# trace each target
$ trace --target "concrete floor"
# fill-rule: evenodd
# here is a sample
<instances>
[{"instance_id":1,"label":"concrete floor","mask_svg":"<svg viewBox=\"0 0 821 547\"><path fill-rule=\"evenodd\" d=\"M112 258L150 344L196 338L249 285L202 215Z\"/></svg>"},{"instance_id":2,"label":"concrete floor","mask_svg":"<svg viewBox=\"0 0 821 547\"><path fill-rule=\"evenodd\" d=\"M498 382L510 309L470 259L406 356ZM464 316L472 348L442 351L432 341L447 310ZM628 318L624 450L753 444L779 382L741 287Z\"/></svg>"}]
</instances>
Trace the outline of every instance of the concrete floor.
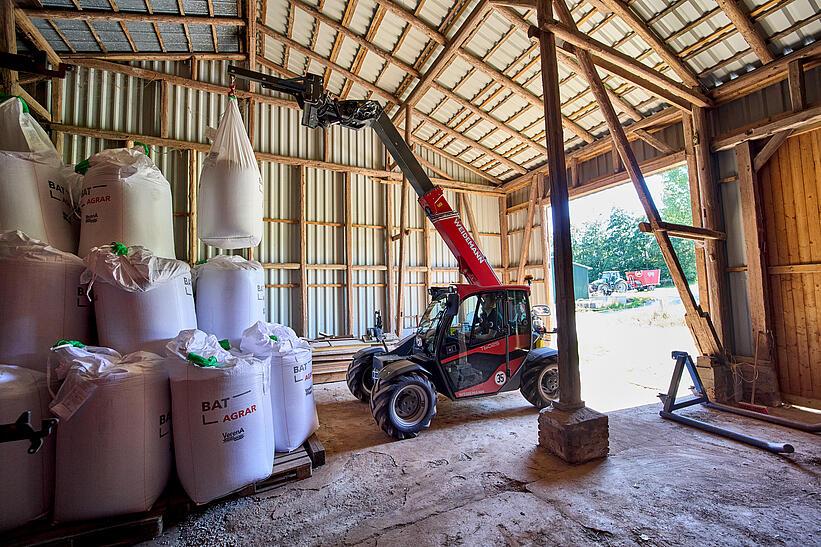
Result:
<instances>
[{"instance_id":1,"label":"concrete floor","mask_svg":"<svg viewBox=\"0 0 821 547\"><path fill-rule=\"evenodd\" d=\"M570 468L537 447L537 412L516 392L490 398L454 403L441 398L432 428L416 439L393 443L375 426L367 406L356 402L342 383L316 387L321 427L318 433L327 450L327 464L310 479L286 486L262 496L223 503L198 513L153 542L157 545L394 545L587 544L630 545L818 545L821 539L821 438L733 416L717 414L698 408L685 413L795 444L796 454L780 457L660 419L657 404L610 413L611 454L606 460Z\"/></svg>"}]
</instances>

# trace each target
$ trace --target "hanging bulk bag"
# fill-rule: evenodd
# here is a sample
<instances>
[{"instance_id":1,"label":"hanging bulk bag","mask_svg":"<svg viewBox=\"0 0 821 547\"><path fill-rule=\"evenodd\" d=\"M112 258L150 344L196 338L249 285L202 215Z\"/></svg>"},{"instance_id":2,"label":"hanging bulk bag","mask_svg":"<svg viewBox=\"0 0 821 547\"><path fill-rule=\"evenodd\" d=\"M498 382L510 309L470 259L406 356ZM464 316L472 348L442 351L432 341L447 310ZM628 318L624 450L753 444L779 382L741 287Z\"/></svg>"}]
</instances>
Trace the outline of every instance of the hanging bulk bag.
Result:
<instances>
[{"instance_id":1,"label":"hanging bulk bag","mask_svg":"<svg viewBox=\"0 0 821 547\"><path fill-rule=\"evenodd\" d=\"M142 150L121 148L102 151L89 158L89 167L83 178L79 209L81 220L79 254L82 258L94 247L119 240L130 246L137 245L151 249L157 257L175 258L173 226L172 195L169 183L150 158Z\"/></svg>"},{"instance_id":2,"label":"hanging bulk bag","mask_svg":"<svg viewBox=\"0 0 821 547\"><path fill-rule=\"evenodd\" d=\"M267 365L249 355L235 355L221 347L216 337L197 330L187 330L167 344L167 366L171 381L176 467L181 484L191 499L199 505L224 496L271 475L274 457L274 435L271 413Z\"/></svg>"},{"instance_id":3,"label":"hanging bulk bag","mask_svg":"<svg viewBox=\"0 0 821 547\"><path fill-rule=\"evenodd\" d=\"M73 253L77 252L79 223L74 213L73 201L64 179L64 166L55 148L44 131L29 113L25 104L19 98L11 98L0 103L0 177L0 232L19 230L60 250Z\"/></svg>"},{"instance_id":4,"label":"hanging bulk bag","mask_svg":"<svg viewBox=\"0 0 821 547\"><path fill-rule=\"evenodd\" d=\"M259 262L246 260L239 256L219 255L194 268L196 310L198 328L204 332L216 335L220 339L228 339L234 347L238 347L244 330L255 323L265 319L265 304L264 269Z\"/></svg>"},{"instance_id":5,"label":"hanging bulk bag","mask_svg":"<svg viewBox=\"0 0 821 547\"><path fill-rule=\"evenodd\" d=\"M65 379L50 406L52 413L60 419L57 431L54 520L58 522L99 518L148 511L166 487L172 467L172 439L170 419L171 406L168 377L161 357L153 353L139 352L123 356L111 349L66 342L53 348L57 374Z\"/></svg>"},{"instance_id":6,"label":"hanging bulk bag","mask_svg":"<svg viewBox=\"0 0 821 547\"><path fill-rule=\"evenodd\" d=\"M156 256L149 250L139 246L126 247L118 242L109 246L93 248L84 259L87 269L82 275L83 282L89 284L89 290L93 289L94 307L98 325L98 336L100 345L113 348L122 353L128 353L141 350L163 353L166 342L183 330L197 327L190 268L186 263Z\"/></svg>"},{"instance_id":7,"label":"hanging bulk bag","mask_svg":"<svg viewBox=\"0 0 821 547\"><path fill-rule=\"evenodd\" d=\"M313 392L312 365L312 350L307 341L298 337L292 329L278 324L258 322L244 332L240 347L241 351L269 361L271 371L271 394L275 436L277 452L289 452L301 446L319 426Z\"/></svg>"},{"instance_id":8,"label":"hanging bulk bag","mask_svg":"<svg viewBox=\"0 0 821 547\"><path fill-rule=\"evenodd\" d=\"M0 233L0 363L9 363L45 372L50 348L54 341L61 338L95 340L93 308L85 295L86 291L80 280L84 267L82 260L75 255L60 251L19 231Z\"/></svg>"},{"instance_id":9,"label":"hanging bulk bag","mask_svg":"<svg viewBox=\"0 0 821 547\"><path fill-rule=\"evenodd\" d=\"M198 221L198 236L206 244L225 249L256 247L261 240L263 231L263 190L261 177L253 149L245 130L236 100L228 99L228 106L215 135L210 151L203 164L199 186L197 215Z\"/></svg>"},{"instance_id":10,"label":"hanging bulk bag","mask_svg":"<svg viewBox=\"0 0 821 547\"><path fill-rule=\"evenodd\" d=\"M0 483L3 493L0 497L0 531L10 530L47 514L50 509L54 490L54 449L53 434L44 439L44 443L34 455L27 452L31 442L26 440L0 443ZM23 412L31 411L30 423L35 430L40 430L43 419L50 417L48 409L49 397L45 374L20 367L0 364L0 424L15 423Z\"/></svg>"}]
</instances>

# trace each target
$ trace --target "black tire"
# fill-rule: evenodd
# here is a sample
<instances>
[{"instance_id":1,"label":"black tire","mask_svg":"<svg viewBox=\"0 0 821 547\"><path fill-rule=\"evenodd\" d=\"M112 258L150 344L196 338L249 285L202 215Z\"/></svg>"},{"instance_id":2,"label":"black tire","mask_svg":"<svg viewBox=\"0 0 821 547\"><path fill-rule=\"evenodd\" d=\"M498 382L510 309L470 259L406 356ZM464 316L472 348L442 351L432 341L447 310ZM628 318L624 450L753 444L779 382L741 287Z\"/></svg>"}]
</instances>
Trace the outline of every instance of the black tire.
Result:
<instances>
[{"instance_id":1,"label":"black tire","mask_svg":"<svg viewBox=\"0 0 821 547\"><path fill-rule=\"evenodd\" d=\"M422 430L428 428L436 412L436 392L434 386L426 376L417 372L410 372L399 376L388 382L378 381L374 387L370 402L372 414L377 423L386 434L399 440L416 437Z\"/></svg>"},{"instance_id":2,"label":"black tire","mask_svg":"<svg viewBox=\"0 0 821 547\"><path fill-rule=\"evenodd\" d=\"M557 400L559 396L558 383L558 365L555 357L543 359L528 365L526 363L527 368L523 371L520 390L525 399L537 408L542 409L550 405L552 401Z\"/></svg>"},{"instance_id":3,"label":"black tire","mask_svg":"<svg viewBox=\"0 0 821 547\"><path fill-rule=\"evenodd\" d=\"M629 290L629 286L624 280L617 282L616 286L615 287L615 292L624 293L625 293Z\"/></svg>"},{"instance_id":4,"label":"black tire","mask_svg":"<svg viewBox=\"0 0 821 547\"><path fill-rule=\"evenodd\" d=\"M385 353L384 349L378 347L362 349L355 354L348 368L346 375L346 382L350 391L360 402L366 403L370 402L371 392L373 385L372 373L373 367L373 359L376 355L380 355Z\"/></svg>"}]
</instances>

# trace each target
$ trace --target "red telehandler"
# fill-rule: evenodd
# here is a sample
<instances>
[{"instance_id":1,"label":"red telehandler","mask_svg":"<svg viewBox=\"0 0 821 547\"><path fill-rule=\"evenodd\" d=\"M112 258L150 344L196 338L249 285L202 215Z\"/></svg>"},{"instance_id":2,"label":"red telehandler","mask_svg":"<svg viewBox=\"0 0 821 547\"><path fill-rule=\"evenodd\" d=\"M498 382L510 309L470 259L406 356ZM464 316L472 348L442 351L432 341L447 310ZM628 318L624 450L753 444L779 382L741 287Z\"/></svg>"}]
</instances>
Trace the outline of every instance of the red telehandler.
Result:
<instances>
[{"instance_id":1,"label":"red telehandler","mask_svg":"<svg viewBox=\"0 0 821 547\"><path fill-rule=\"evenodd\" d=\"M558 396L557 351L551 348L533 348L534 334L529 298L531 287L523 285L502 285L477 244L447 201L440 187L434 186L410 148L379 104L370 100L336 100L324 90L322 76L311 74L299 78L283 79L233 66L227 71L236 77L258 82L262 87L294 96L303 111L302 124L310 128L325 127L336 124L355 130L370 126L380 138L419 197L418 202L457 260L459 270L470 283L430 289L431 300L414 335L407 337L392 351L376 348L363 349L355 355L347 373L347 383L351 393L361 401L369 403L374 418L385 433L398 439L414 437L429 425L436 412L437 392L454 400L491 395L519 389L528 402L541 409Z\"/></svg>"}]
</instances>

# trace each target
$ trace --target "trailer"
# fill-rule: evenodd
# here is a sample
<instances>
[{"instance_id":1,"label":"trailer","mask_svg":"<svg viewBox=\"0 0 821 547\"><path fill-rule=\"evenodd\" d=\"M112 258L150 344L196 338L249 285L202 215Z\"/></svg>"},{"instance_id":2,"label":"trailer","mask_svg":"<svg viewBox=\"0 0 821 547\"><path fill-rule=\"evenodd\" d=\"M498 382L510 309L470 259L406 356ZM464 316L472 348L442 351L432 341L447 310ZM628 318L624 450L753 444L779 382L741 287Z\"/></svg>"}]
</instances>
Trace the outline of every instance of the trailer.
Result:
<instances>
[{"instance_id":1,"label":"trailer","mask_svg":"<svg viewBox=\"0 0 821 547\"><path fill-rule=\"evenodd\" d=\"M652 290L660 284L660 269L652 269L649 270L626 271L625 274L629 290L646 291Z\"/></svg>"}]
</instances>

